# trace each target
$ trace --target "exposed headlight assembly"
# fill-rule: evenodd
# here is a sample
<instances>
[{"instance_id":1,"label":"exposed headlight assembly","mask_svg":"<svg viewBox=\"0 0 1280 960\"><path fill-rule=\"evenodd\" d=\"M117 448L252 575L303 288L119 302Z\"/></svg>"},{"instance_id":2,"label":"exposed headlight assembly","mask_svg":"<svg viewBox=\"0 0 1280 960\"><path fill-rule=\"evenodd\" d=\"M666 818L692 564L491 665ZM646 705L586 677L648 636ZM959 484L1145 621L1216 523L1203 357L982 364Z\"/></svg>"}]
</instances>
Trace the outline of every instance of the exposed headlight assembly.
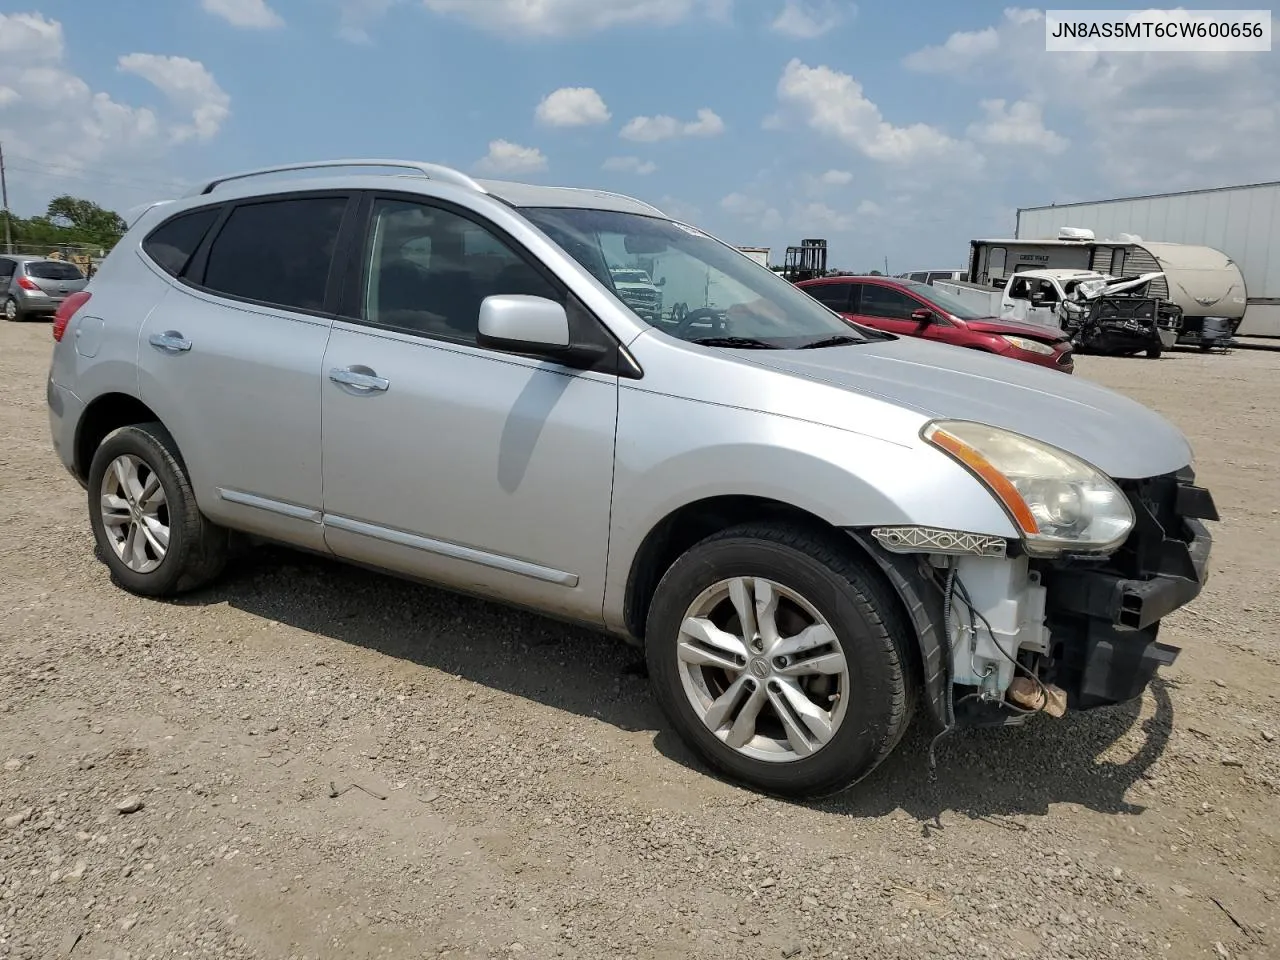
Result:
<instances>
[{"instance_id":1,"label":"exposed headlight assembly","mask_svg":"<svg viewBox=\"0 0 1280 960\"><path fill-rule=\"evenodd\" d=\"M1108 553L1122 545L1136 521L1126 496L1111 479L1087 463L1055 447L1001 428L969 421L933 421L922 430L923 439L951 456L979 479L1002 504L1020 531L1028 553L1040 556L1055 556L1065 552Z\"/></svg>"},{"instance_id":2,"label":"exposed headlight assembly","mask_svg":"<svg viewBox=\"0 0 1280 960\"><path fill-rule=\"evenodd\" d=\"M1000 335L1004 340L1013 346L1022 350L1044 356L1051 356L1054 352L1054 347L1025 337L1009 335Z\"/></svg>"}]
</instances>

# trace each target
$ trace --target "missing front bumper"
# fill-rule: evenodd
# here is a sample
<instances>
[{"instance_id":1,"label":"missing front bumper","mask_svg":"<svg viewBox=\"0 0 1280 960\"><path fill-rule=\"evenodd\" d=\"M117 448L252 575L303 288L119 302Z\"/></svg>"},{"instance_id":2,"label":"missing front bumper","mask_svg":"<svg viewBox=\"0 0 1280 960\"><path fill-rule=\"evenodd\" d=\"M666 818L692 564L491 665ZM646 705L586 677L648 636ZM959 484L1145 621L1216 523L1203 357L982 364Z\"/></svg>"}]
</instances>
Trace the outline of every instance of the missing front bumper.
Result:
<instances>
[{"instance_id":1,"label":"missing front bumper","mask_svg":"<svg viewBox=\"0 0 1280 960\"><path fill-rule=\"evenodd\" d=\"M1080 559L1051 565L1042 571L1048 591L1046 614L1052 643L1043 678L1067 691L1069 709L1082 710L1126 702L1140 696L1162 667L1174 663L1180 648L1157 640L1161 619L1198 597L1208 580L1212 537L1202 520L1219 518L1210 493L1194 485L1193 474L1186 473L1130 484L1127 491L1138 521L1125 547L1102 568Z\"/></svg>"}]
</instances>

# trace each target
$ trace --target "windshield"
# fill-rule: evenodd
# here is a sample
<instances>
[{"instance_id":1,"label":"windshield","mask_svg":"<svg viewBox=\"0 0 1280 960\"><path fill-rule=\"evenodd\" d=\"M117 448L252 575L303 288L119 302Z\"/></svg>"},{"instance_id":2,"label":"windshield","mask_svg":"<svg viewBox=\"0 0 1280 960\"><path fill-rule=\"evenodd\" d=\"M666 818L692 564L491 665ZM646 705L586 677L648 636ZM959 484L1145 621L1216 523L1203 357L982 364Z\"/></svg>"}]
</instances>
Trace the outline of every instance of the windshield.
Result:
<instances>
[{"instance_id":1,"label":"windshield","mask_svg":"<svg viewBox=\"0 0 1280 960\"><path fill-rule=\"evenodd\" d=\"M645 323L687 341L723 341L725 346L751 346L793 349L840 338L837 343L864 342L872 338L782 278L737 251L692 228L665 219L617 212L569 208L524 208L522 213L610 290ZM630 282L633 273L662 288L657 302L619 293L614 283Z\"/></svg>"},{"instance_id":2,"label":"windshield","mask_svg":"<svg viewBox=\"0 0 1280 960\"><path fill-rule=\"evenodd\" d=\"M907 280L904 285L911 292L941 308L948 313L961 320L972 320L994 316L990 310L984 312L975 309L964 302L957 297L934 286Z\"/></svg>"}]
</instances>

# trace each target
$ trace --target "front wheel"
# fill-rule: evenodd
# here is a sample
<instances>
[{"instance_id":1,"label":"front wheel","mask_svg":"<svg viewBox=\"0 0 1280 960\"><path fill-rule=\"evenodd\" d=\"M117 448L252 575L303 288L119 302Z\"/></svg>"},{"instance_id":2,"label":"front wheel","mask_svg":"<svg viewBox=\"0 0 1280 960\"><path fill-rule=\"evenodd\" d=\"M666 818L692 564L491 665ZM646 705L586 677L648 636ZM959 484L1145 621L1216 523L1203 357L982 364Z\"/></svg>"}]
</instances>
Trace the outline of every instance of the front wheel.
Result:
<instances>
[{"instance_id":1,"label":"front wheel","mask_svg":"<svg viewBox=\"0 0 1280 960\"><path fill-rule=\"evenodd\" d=\"M1162 355L1163 350L1161 346L1151 346L1145 352L1145 356L1150 359L1159 359Z\"/></svg>"},{"instance_id":2,"label":"front wheel","mask_svg":"<svg viewBox=\"0 0 1280 960\"><path fill-rule=\"evenodd\" d=\"M842 790L868 775L898 744L909 723L911 710L909 658L902 641L908 635L894 600L837 536L772 525L745 525L716 534L691 548L662 577L650 609L646 634L647 660L657 699L681 738L713 766L740 782L773 794L797 797L819 797Z\"/></svg>"},{"instance_id":3,"label":"front wheel","mask_svg":"<svg viewBox=\"0 0 1280 960\"><path fill-rule=\"evenodd\" d=\"M116 583L134 594L153 597L170 596L194 589L212 580L224 567L228 545L228 532L208 521L198 509L189 479L172 437L160 423L125 426L108 435L93 455L88 478L88 506L97 555L106 563Z\"/></svg>"}]
</instances>

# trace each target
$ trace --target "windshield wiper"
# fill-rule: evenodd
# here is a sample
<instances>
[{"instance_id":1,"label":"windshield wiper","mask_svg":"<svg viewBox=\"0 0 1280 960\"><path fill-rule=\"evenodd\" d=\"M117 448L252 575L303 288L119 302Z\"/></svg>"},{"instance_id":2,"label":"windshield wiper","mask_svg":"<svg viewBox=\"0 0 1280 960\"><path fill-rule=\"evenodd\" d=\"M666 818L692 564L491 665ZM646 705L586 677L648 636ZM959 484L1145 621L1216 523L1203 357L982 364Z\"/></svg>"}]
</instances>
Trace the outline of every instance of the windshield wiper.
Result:
<instances>
[{"instance_id":1,"label":"windshield wiper","mask_svg":"<svg viewBox=\"0 0 1280 960\"><path fill-rule=\"evenodd\" d=\"M718 347L752 349L779 349L778 345L762 340L748 337L724 336L722 337L710 337L695 339L688 342L700 345Z\"/></svg>"},{"instance_id":2,"label":"windshield wiper","mask_svg":"<svg viewBox=\"0 0 1280 960\"><path fill-rule=\"evenodd\" d=\"M811 342L795 348L801 350L822 348L854 344L868 342L863 339L844 335L837 335Z\"/></svg>"}]
</instances>

